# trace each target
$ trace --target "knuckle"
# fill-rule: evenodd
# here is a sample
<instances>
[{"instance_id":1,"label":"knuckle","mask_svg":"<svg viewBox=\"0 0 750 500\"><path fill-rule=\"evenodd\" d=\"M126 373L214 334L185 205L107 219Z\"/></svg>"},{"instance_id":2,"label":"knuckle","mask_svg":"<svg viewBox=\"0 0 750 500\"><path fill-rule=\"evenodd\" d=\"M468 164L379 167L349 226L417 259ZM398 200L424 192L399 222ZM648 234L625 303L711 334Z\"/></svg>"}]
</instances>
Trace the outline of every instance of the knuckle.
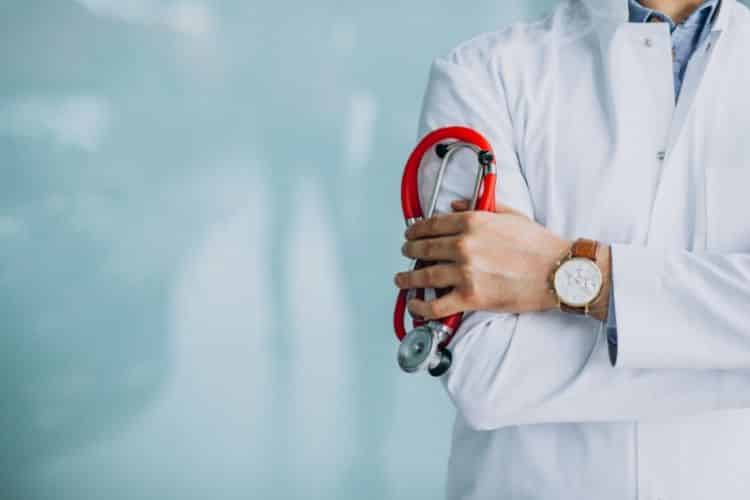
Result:
<instances>
[{"instance_id":1,"label":"knuckle","mask_svg":"<svg viewBox=\"0 0 750 500\"><path fill-rule=\"evenodd\" d=\"M475 298L477 294L476 285L474 281L470 275L464 282L461 287L460 292L463 299L471 299Z\"/></svg>"},{"instance_id":2,"label":"knuckle","mask_svg":"<svg viewBox=\"0 0 750 500\"><path fill-rule=\"evenodd\" d=\"M402 246L402 254L405 256L411 256L412 254L412 248L413 244L411 242L407 241Z\"/></svg>"},{"instance_id":3,"label":"knuckle","mask_svg":"<svg viewBox=\"0 0 750 500\"><path fill-rule=\"evenodd\" d=\"M460 258L467 259L471 256L471 249L473 245L471 238L465 236L457 238L455 244L456 252Z\"/></svg>"},{"instance_id":4,"label":"knuckle","mask_svg":"<svg viewBox=\"0 0 750 500\"><path fill-rule=\"evenodd\" d=\"M422 254L425 258L429 259L433 257L435 252L435 246L434 242L430 241L425 241L421 243L422 249Z\"/></svg>"},{"instance_id":5,"label":"knuckle","mask_svg":"<svg viewBox=\"0 0 750 500\"><path fill-rule=\"evenodd\" d=\"M472 282L473 275L473 271L470 267L466 265L461 265L458 269L459 280L462 285L466 285Z\"/></svg>"},{"instance_id":6,"label":"knuckle","mask_svg":"<svg viewBox=\"0 0 750 500\"><path fill-rule=\"evenodd\" d=\"M430 284L434 282L438 275L437 270L435 267L429 267L424 270L424 277L426 282Z\"/></svg>"},{"instance_id":7,"label":"knuckle","mask_svg":"<svg viewBox=\"0 0 750 500\"><path fill-rule=\"evenodd\" d=\"M406 288L411 288L412 286L413 278L412 273L405 273L400 277L401 285Z\"/></svg>"},{"instance_id":8,"label":"knuckle","mask_svg":"<svg viewBox=\"0 0 750 500\"><path fill-rule=\"evenodd\" d=\"M429 317L434 318L438 318L442 316L443 308L439 303L433 302L427 305L427 313Z\"/></svg>"},{"instance_id":9,"label":"knuckle","mask_svg":"<svg viewBox=\"0 0 750 500\"><path fill-rule=\"evenodd\" d=\"M463 266L459 269L459 273L461 282L458 291L462 299L468 302L473 302L478 296L476 275L473 269L468 266Z\"/></svg>"},{"instance_id":10,"label":"knuckle","mask_svg":"<svg viewBox=\"0 0 750 500\"><path fill-rule=\"evenodd\" d=\"M469 231L473 231L477 229L482 224L483 220L483 213L479 211L469 211L464 216L464 222L465 230Z\"/></svg>"},{"instance_id":11,"label":"knuckle","mask_svg":"<svg viewBox=\"0 0 750 500\"><path fill-rule=\"evenodd\" d=\"M470 211L463 214L461 227L465 231L469 231L475 228L476 222L476 212Z\"/></svg>"}]
</instances>

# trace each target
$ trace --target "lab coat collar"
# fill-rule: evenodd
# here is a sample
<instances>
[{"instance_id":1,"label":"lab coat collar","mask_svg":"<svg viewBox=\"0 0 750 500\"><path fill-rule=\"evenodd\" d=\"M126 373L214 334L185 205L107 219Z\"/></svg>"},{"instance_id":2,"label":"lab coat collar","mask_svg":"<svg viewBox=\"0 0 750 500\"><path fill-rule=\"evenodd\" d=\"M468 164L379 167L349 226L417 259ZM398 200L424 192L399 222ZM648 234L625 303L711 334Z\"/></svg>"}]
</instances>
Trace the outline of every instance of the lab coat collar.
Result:
<instances>
[{"instance_id":1,"label":"lab coat collar","mask_svg":"<svg viewBox=\"0 0 750 500\"><path fill-rule=\"evenodd\" d=\"M628 0L572 0L582 3L589 14L593 29L598 35L604 47L608 46L615 33L621 29L644 24L642 23L629 23L629 5ZM722 32L727 30L738 0L721 0L721 4L715 13L715 19L711 26L711 32Z\"/></svg>"},{"instance_id":2,"label":"lab coat collar","mask_svg":"<svg viewBox=\"0 0 750 500\"><path fill-rule=\"evenodd\" d=\"M598 18L599 21L606 20L616 25L629 22L629 11L628 0L581 0L593 17ZM728 25L737 0L721 0L721 3L716 13L716 17L712 26L712 31L724 31Z\"/></svg>"}]
</instances>

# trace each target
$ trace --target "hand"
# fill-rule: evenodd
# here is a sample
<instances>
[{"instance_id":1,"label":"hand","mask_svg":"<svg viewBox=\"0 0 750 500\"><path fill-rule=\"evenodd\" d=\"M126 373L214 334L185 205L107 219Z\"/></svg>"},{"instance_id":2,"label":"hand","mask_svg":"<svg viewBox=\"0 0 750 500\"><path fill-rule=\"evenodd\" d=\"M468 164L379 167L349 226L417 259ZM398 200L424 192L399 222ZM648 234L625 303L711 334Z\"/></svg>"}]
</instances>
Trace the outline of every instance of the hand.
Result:
<instances>
[{"instance_id":1,"label":"hand","mask_svg":"<svg viewBox=\"0 0 750 500\"><path fill-rule=\"evenodd\" d=\"M470 310L491 310L502 312L518 313L547 310L557 307L557 300L549 285L549 277L557 262L573 244L561 238L521 213L505 206L498 206L496 213L473 211L467 211L467 201L456 201L451 205L458 213L438 215L430 219L417 222L408 228L406 235L407 240L402 249L404 255L412 258L440 263L423 269L396 274L395 281L398 288L436 288L453 287L452 291L440 298L430 301L412 299L407 306L411 312L426 319L435 319Z\"/></svg>"}]
</instances>

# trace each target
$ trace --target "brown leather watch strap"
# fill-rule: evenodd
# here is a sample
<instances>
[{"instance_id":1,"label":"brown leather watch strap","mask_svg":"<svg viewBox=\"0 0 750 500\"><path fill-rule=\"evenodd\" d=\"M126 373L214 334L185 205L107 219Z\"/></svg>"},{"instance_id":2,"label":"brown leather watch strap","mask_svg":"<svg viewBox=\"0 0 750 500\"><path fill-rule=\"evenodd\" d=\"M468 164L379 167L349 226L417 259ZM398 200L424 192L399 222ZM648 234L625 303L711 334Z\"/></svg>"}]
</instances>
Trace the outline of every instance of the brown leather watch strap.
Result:
<instances>
[{"instance_id":1,"label":"brown leather watch strap","mask_svg":"<svg viewBox=\"0 0 750 500\"><path fill-rule=\"evenodd\" d=\"M560 302L560 310L567 313L579 314L580 315L585 315L587 311L585 306L570 306L564 303L565 302Z\"/></svg>"},{"instance_id":2,"label":"brown leather watch strap","mask_svg":"<svg viewBox=\"0 0 750 500\"><path fill-rule=\"evenodd\" d=\"M598 246L598 242L594 240L584 238L580 238L574 242L571 251L571 256L574 257L586 258L595 262L596 262L596 255Z\"/></svg>"}]
</instances>

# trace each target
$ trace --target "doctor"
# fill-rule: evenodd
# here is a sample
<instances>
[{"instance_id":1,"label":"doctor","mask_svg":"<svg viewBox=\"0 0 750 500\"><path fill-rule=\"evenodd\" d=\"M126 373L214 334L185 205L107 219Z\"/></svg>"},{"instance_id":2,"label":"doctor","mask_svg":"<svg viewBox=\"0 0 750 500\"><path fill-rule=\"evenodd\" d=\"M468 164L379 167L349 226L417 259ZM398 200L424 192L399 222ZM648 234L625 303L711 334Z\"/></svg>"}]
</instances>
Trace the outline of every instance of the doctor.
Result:
<instances>
[{"instance_id":1,"label":"doctor","mask_svg":"<svg viewBox=\"0 0 750 500\"><path fill-rule=\"evenodd\" d=\"M395 276L397 287L455 287L452 293L434 301L410 301L409 310L431 319L471 309L452 343L454 365L442 380L458 410L448 470L449 499L652 500L747 500L750 494L750 390L750 11L736 0L565 0L545 19L478 36L433 62L420 121L420 136L438 127L463 124L482 132L494 146L499 170L498 213L462 212L471 193L475 161L469 156L449 166L438 207L444 214L412 226L406 233L405 256L442 262L430 268ZM422 200L428 200L438 164L423 165L420 186Z\"/></svg>"}]
</instances>

